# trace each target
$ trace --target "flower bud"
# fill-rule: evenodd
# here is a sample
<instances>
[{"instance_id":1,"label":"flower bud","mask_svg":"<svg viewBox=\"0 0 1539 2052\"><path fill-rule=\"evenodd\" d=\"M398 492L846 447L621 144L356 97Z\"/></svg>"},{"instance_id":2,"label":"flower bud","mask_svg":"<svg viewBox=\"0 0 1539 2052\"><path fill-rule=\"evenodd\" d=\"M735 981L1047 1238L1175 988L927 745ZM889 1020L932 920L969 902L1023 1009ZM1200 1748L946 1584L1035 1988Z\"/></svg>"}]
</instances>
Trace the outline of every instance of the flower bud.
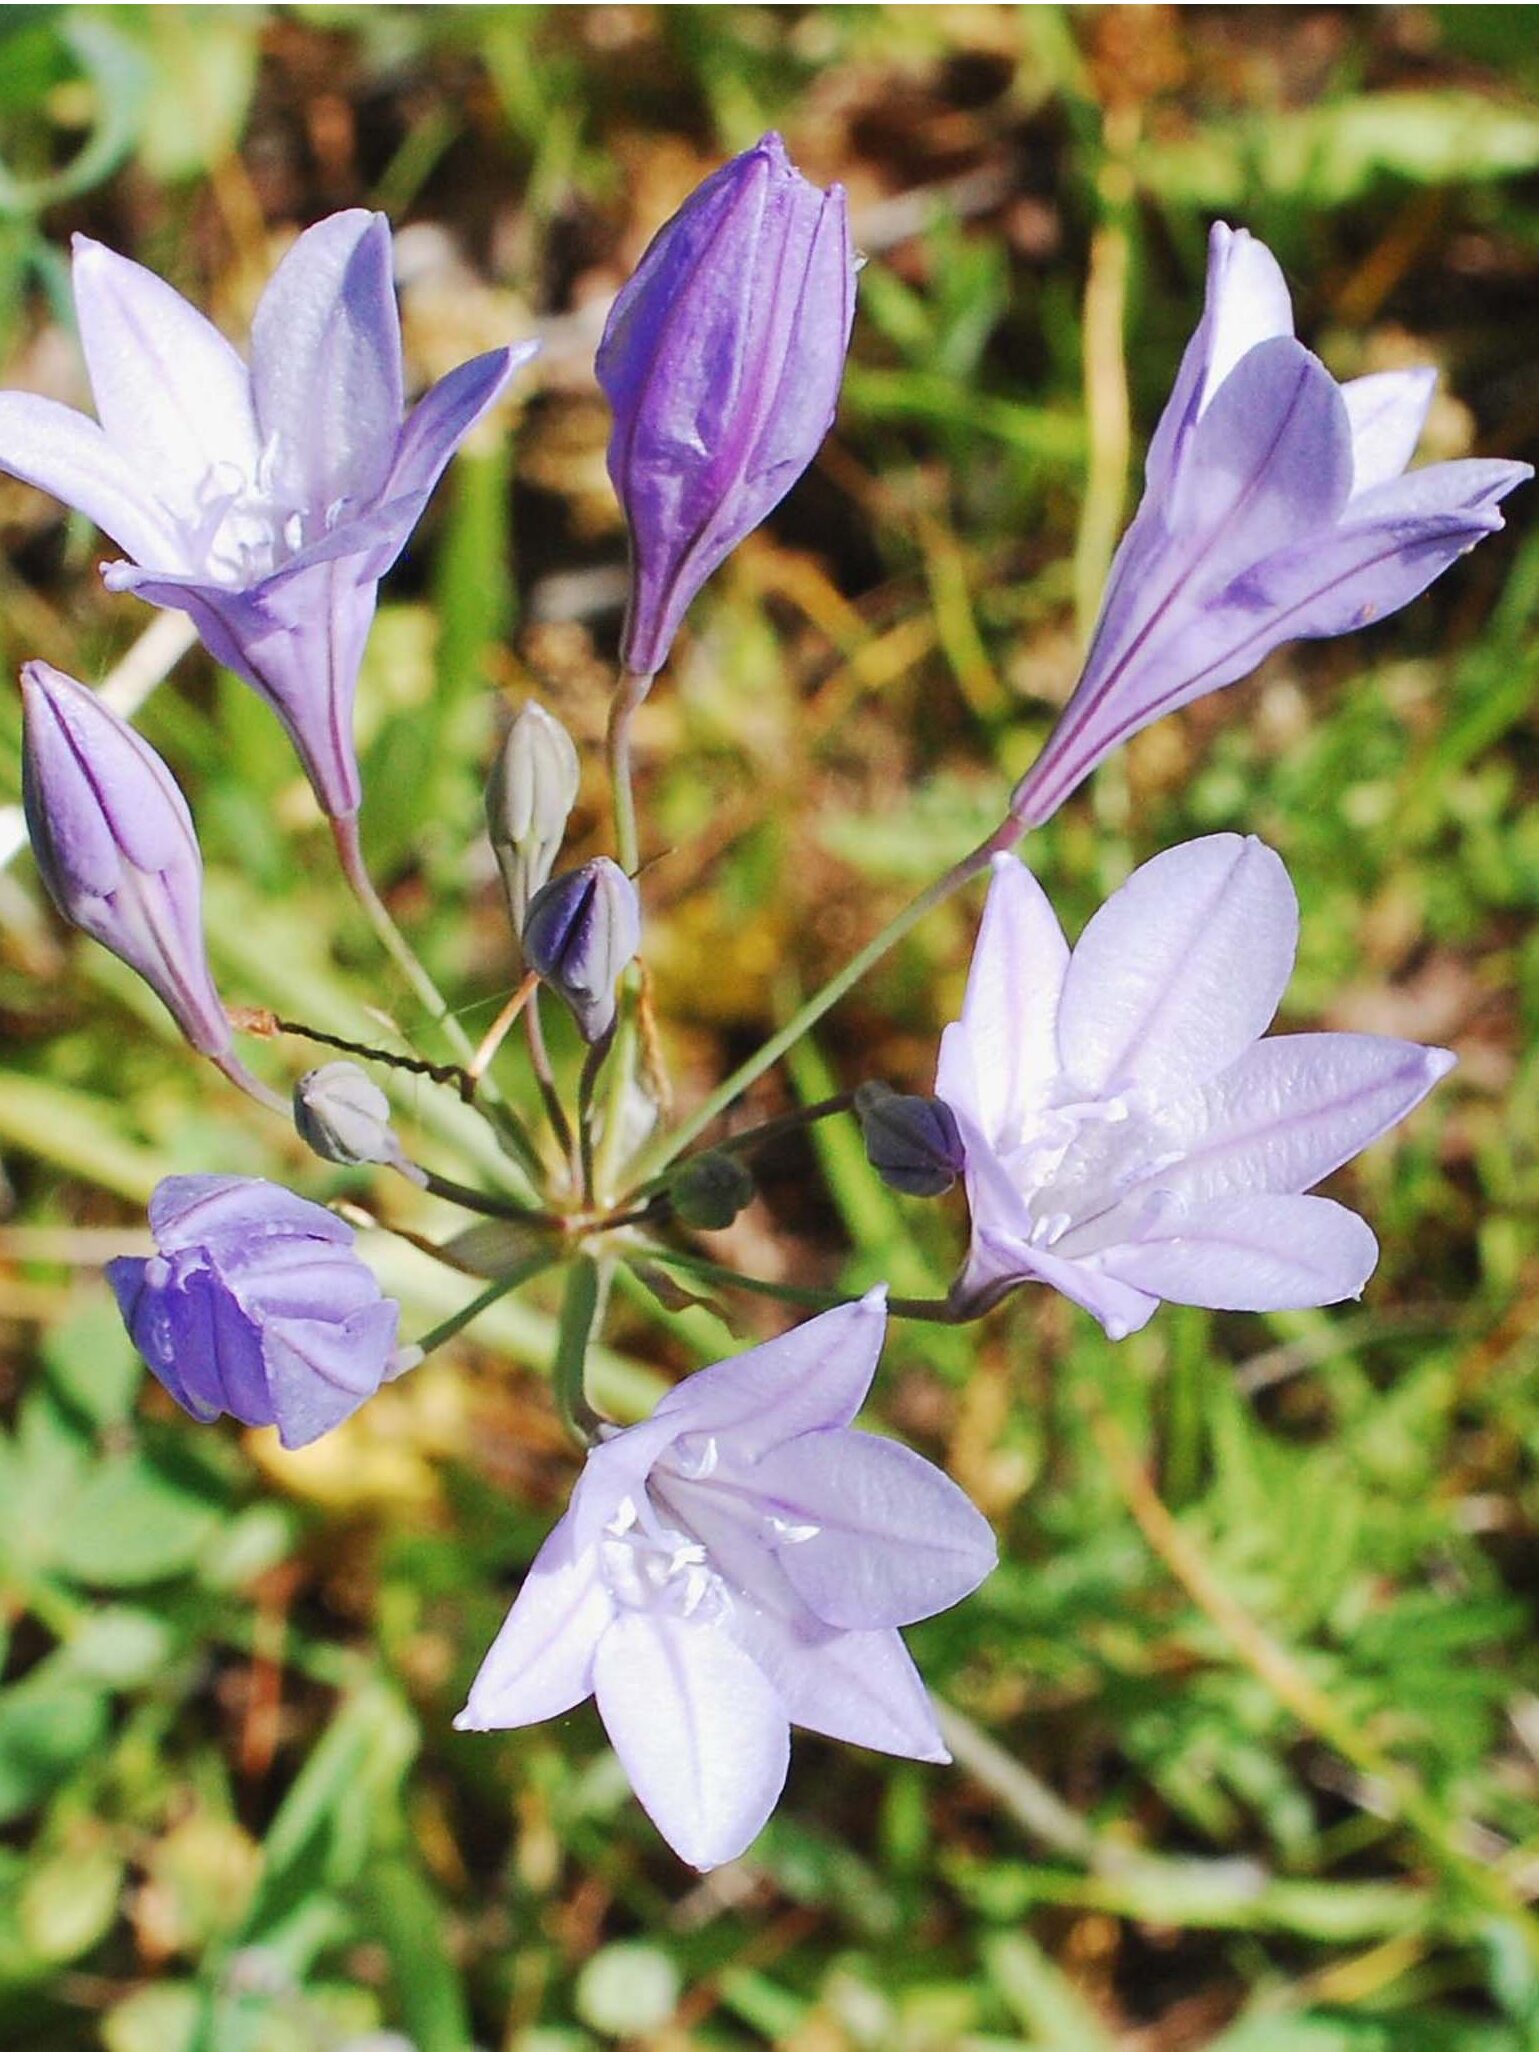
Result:
<instances>
[{"instance_id":1,"label":"flower bud","mask_svg":"<svg viewBox=\"0 0 1539 2052\"><path fill-rule=\"evenodd\" d=\"M293 1120L300 1136L321 1159L341 1165L384 1164L398 1168L416 1182L423 1176L406 1158L390 1123L390 1102L376 1083L354 1062L338 1060L309 1071L298 1080L293 1091Z\"/></svg>"},{"instance_id":2,"label":"flower bud","mask_svg":"<svg viewBox=\"0 0 1539 2052\"><path fill-rule=\"evenodd\" d=\"M701 1230L721 1230L730 1226L755 1195L753 1176L737 1156L713 1149L691 1157L680 1166L667 1186L674 1215L685 1225Z\"/></svg>"},{"instance_id":3,"label":"flower bud","mask_svg":"<svg viewBox=\"0 0 1539 2052\"><path fill-rule=\"evenodd\" d=\"M529 901L549 876L581 784L578 752L565 726L532 698L523 704L511 725L488 780L485 797L488 832L500 868L515 932L521 932Z\"/></svg>"},{"instance_id":4,"label":"flower bud","mask_svg":"<svg viewBox=\"0 0 1539 2052\"><path fill-rule=\"evenodd\" d=\"M710 573L781 500L811 462L833 419L853 315L855 265L843 188L821 192L794 170L778 135L770 134L705 181L653 240L611 311L596 359L597 375L615 416L607 464L629 525L633 584L621 654L628 670L649 677L663 665L684 612Z\"/></svg>"},{"instance_id":5,"label":"flower bud","mask_svg":"<svg viewBox=\"0 0 1539 2052\"><path fill-rule=\"evenodd\" d=\"M530 902L522 934L526 962L566 1001L585 1040L596 1043L611 1029L616 1015L615 984L640 947L640 907L635 885L611 859L602 856L547 881Z\"/></svg>"},{"instance_id":6,"label":"flower bud","mask_svg":"<svg viewBox=\"0 0 1539 2052\"><path fill-rule=\"evenodd\" d=\"M161 1182L151 1199L148 1216L158 1250L151 1258L121 1257L107 1264L108 1278L134 1343L171 1396L194 1417L207 1422L227 1412L249 1425L276 1425L284 1447L302 1447L344 1419L408 1361L396 1353L398 1305L382 1296L376 1278L353 1251L353 1231L331 1212L267 1181L240 1177L176 1176Z\"/></svg>"},{"instance_id":7,"label":"flower bud","mask_svg":"<svg viewBox=\"0 0 1539 2052\"><path fill-rule=\"evenodd\" d=\"M217 1059L228 1055L233 1035L207 965L202 926L202 862L189 810L169 770L153 749L83 684L42 662L30 662L20 675L24 702L23 789L25 812L40 875L60 914L114 952L156 991L193 1047Z\"/></svg>"},{"instance_id":8,"label":"flower bud","mask_svg":"<svg viewBox=\"0 0 1539 2052\"><path fill-rule=\"evenodd\" d=\"M964 1168L965 1153L955 1118L949 1107L937 1098L899 1094L883 1083L871 1080L859 1086L853 1097L869 1160L887 1186L912 1197L936 1197L950 1189Z\"/></svg>"}]
</instances>

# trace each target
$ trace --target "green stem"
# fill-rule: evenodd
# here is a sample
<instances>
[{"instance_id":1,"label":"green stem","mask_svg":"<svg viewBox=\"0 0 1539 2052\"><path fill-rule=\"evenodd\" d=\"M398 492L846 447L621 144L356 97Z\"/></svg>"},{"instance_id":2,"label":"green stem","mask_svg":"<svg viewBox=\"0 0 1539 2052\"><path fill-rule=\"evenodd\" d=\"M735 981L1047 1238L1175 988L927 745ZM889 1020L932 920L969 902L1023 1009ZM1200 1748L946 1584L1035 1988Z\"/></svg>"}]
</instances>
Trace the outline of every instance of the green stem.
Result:
<instances>
[{"instance_id":1,"label":"green stem","mask_svg":"<svg viewBox=\"0 0 1539 2052\"><path fill-rule=\"evenodd\" d=\"M717 1286L769 1297L787 1303L819 1310L838 1308L854 1301L849 1292L812 1289L745 1275L690 1252L654 1244L647 1249L647 1258L682 1270ZM887 1306L890 1315L935 1323L952 1324L961 1322L949 1299L889 1298Z\"/></svg>"},{"instance_id":2,"label":"green stem","mask_svg":"<svg viewBox=\"0 0 1539 2052\"><path fill-rule=\"evenodd\" d=\"M561 1308L552 1377L556 1405L565 1427L578 1444L586 1449L595 1443L603 1418L590 1403L586 1390L586 1364L589 1345L600 1321L607 1290L596 1261L583 1255L572 1263Z\"/></svg>"},{"instance_id":3,"label":"green stem","mask_svg":"<svg viewBox=\"0 0 1539 2052\"><path fill-rule=\"evenodd\" d=\"M486 1193L429 1170L418 1169L425 1179L422 1186L432 1194L463 1209L491 1218L513 1220L534 1225L558 1223L554 1214L522 1204L516 1200Z\"/></svg>"},{"instance_id":4,"label":"green stem","mask_svg":"<svg viewBox=\"0 0 1539 2052\"><path fill-rule=\"evenodd\" d=\"M907 906L796 1012L792 1019L719 1085L689 1119L663 1136L642 1154L635 1167L643 1186L654 1179L818 1021L933 909L939 906L987 868L995 854L1011 849L1026 831L1025 823L1008 816L992 834Z\"/></svg>"},{"instance_id":5,"label":"green stem","mask_svg":"<svg viewBox=\"0 0 1539 2052\"><path fill-rule=\"evenodd\" d=\"M474 1059L475 1048L429 973L398 926L373 884L364 863L355 815L329 821L344 875L380 940L434 1023L442 1029L462 1064ZM530 1135L489 1078L482 1079L481 1093L487 1109L514 1156L538 1188L544 1180L543 1162Z\"/></svg>"},{"instance_id":6,"label":"green stem","mask_svg":"<svg viewBox=\"0 0 1539 2052\"><path fill-rule=\"evenodd\" d=\"M559 1250L553 1247L540 1250L495 1279L458 1311L431 1329L416 1344L424 1356L460 1332L484 1311L539 1273L554 1265L559 1258Z\"/></svg>"},{"instance_id":7,"label":"green stem","mask_svg":"<svg viewBox=\"0 0 1539 2052\"><path fill-rule=\"evenodd\" d=\"M631 877L639 867L639 844L634 801L631 748L634 715L650 689L652 678L622 669L613 698L607 732L607 748L618 864Z\"/></svg>"},{"instance_id":8,"label":"green stem","mask_svg":"<svg viewBox=\"0 0 1539 2052\"><path fill-rule=\"evenodd\" d=\"M776 1116L758 1125L730 1135L713 1143L709 1153L736 1154L752 1150L823 1119L850 1110L854 1102L854 1092L843 1092L801 1109ZM637 1195L644 1194L665 1184L667 1178L660 1176Z\"/></svg>"}]
</instances>

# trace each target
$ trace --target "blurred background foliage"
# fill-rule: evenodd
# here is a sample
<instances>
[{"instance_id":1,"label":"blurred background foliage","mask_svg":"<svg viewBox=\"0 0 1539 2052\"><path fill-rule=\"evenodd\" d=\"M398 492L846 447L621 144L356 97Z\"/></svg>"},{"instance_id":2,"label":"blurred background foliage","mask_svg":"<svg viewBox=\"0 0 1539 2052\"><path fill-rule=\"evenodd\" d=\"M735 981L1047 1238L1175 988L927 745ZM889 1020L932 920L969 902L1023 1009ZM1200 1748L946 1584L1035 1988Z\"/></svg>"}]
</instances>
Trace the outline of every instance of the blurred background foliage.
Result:
<instances>
[{"instance_id":1,"label":"blurred background foliage","mask_svg":"<svg viewBox=\"0 0 1539 2052\"><path fill-rule=\"evenodd\" d=\"M999 1524L1005 1563L976 1599L912 1635L959 1760L942 1772L801 1739L783 1809L748 1860L703 1882L677 1866L630 1801L591 1711L510 1738L455 1738L448 1720L572 1474L545 1388L555 1298L534 1288L303 1456L177 1415L133 1359L98 1276L167 1170L265 1171L431 1231L430 1204L314 1162L191 1064L152 998L43 910L28 856L0 872L0 2042L21 2052L542 2052L776 2044L797 2052L1532 2052L1539 2028L1539 1665L1535 1642L1539 1286L1539 632L1539 538L1521 493L1509 529L1387 628L1273 657L1258 678L1142 735L1031 849L1071 924L1154 849L1195 831L1258 830L1289 860L1306 916L1289 1023L1387 1030L1456 1046L1462 1066L1426 1109L1340 1181L1385 1244L1363 1305L1256 1321L1173 1310L1115 1349L1064 1303L1023 1296L980 1329L894 1332L878 1411L959 1477ZM841 422L813 474L711 586L640 724L650 961L675 1088L687 1105L927 878L981 837L1066 693L1147 436L1200 303L1205 225L1222 213L1268 238L1295 281L1301 330L1339 375L1429 359L1445 371L1427 451L1535 456L1539 432L1539 22L1532 7L52 7L0 8L0 355L6 383L85 399L71 328L66 239L81 228L152 264L236 334L291 233L335 206L383 207L396 227L410 370L418 383L490 341L538 331L545 352L493 433L461 457L386 596L362 692L369 846L394 908L475 1023L489 1019L513 973L479 816L479 782L506 708L536 690L594 753L625 582L590 356L608 299L656 225L706 168L776 124L810 176L847 181L867 265ZM297 770L264 709L194 653L141 714L189 789L209 856L215 965L228 996L392 1045L415 1021L343 896ZM836 1123L769 1158L760 1201L710 1253L801 1285L944 1285L962 1217L892 1198ZM37 494L0 480L0 668L37 654L98 680L134 645L149 616L98 585L99 539ZM976 901L936 915L753 1100L762 1113L875 1074L922 1089L964 972ZM604 1362L610 1401L634 1415L670 1374L775 1328L769 1306L665 1311L640 1295L619 1305ZM381 1231L366 1244L418 1330L472 1290ZM0 834L14 835L19 718L0 694ZM426 1097L402 1106L429 1148L464 1133ZM604 845L598 777L576 820L580 845ZM254 1053L275 1081L304 1065L290 1044Z\"/></svg>"}]
</instances>

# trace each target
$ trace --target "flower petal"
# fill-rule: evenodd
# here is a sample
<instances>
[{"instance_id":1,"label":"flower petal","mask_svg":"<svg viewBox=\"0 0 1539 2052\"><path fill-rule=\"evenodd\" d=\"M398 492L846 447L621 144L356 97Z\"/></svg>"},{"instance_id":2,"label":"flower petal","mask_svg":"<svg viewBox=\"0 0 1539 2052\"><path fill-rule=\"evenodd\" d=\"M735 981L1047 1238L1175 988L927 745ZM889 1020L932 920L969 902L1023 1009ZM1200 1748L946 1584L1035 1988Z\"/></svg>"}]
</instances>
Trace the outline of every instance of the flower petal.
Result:
<instances>
[{"instance_id":1,"label":"flower petal","mask_svg":"<svg viewBox=\"0 0 1539 2052\"><path fill-rule=\"evenodd\" d=\"M347 1417L378 1389L389 1365L397 1335L399 1306L391 1300L377 1300L342 1318L285 1319L264 1327L263 1347L273 1419L283 1445L291 1450L307 1445Z\"/></svg>"},{"instance_id":2,"label":"flower petal","mask_svg":"<svg viewBox=\"0 0 1539 2052\"><path fill-rule=\"evenodd\" d=\"M827 1624L862 1631L911 1623L953 1606L977 1587L997 1565L997 1548L990 1526L954 1482L912 1449L868 1434L843 1429L810 1433L771 1449L753 1466L753 1483L764 1504L775 1554L790 1584Z\"/></svg>"},{"instance_id":3,"label":"flower petal","mask_svg":"<svg viewBox=\"0 0 1539 2052\"><path fill-rule=\"evenodd\" d=\"M1069 959L1068 946L1045 892L1026 866L1012 855L997 856L967 982L960 1021L944 1034L935 1094L973 1120L993 1147L1017 1143L1031 1113L1045 1101L1059 1073L1056 1029L1059 1000Z\"/></svg>"},{"instance_id":4,"label":"flower petal","mask_svg":"<svg viewBox=\"0 0 1539 2052\"><path fill-rule=\"evenodd\" d=\"M455 1720L456 1729L479 1731L519 1727L564 1714L593 1692L593 1653L614 1615L614 1606L599 1576L597 1557L592 1548L575 1549L570 1518L563 1518L549 1535L528 1570L515 1602L473 1681L465 1707Z\"/></svg>"},{"instance_id":5,"label":"flower petal","mask_svg":"<svg viewBox=\"0 0 1539 2052\"><path fill-rule=\"evenodd\" d=\"M1256 838L1221 833L1169 849L1142 866L1093 916L1074 951L1065 980L1058 1027L1061 1067L1087 1095L1108 1096L1140 1085L1164 1100L1221 1072L1263 1032L1276 1010L1292 968L1298 931L1297 899L1280 858Z\"/></svg>"},{"instance_id":6,"label":"flower petal","mask_svg":"<svg viewBox=\"0 0 1539 2052\"><path fill-rule=\"evenodd\" d=\"M99 425L77 411L46 398L23 392L0 392L0 469L78 509L134 558L170 569L185 560L174 527L149 496L143 475L115 448Z\"/></svg>"},{"instance_id":7,"label":"flower petal","mask_svg":"<svg viewBox=\"0 0 1539 2052\"><path fill-rule=\"evenodd\" d=\"M1353 379L1340 387L1351 431L1353 455L1353 496L1402 475L1415 451L1437 383L1437 371L1430 366L1407 370L1383 372Z\"/></svg>"},{"instance_id":8,"label":"flower petal","mask_svg":"<svg viewBox=\"0 0 1539 2052\"><path fill-rule=\"evenodd\" d=\"M755 1619L750 1648L755 1661L776 1688L793 1724L830 1738L921 1761L945 1763L950 1757L936 1722L934 1710L921 1679L896 1630L846 1631L819 1625L809 1638L785 1630L780 1621Z\"/></svg>"},{"instance_id":9,"label":"flower petal","mask_svg":"<svg viewBox=\"0 0 1539 2052\"><path fill-rule=\"evenodd\" d=\"M146 493L190 522L197 514L211 480L223 468L226 492L255 473L259 444L247 368L234 348L202 314L155 274L83 236L75 236L72 278L79 329L99 419L110 441L145 484Z\"/></svg>"},{"instance_id":10,"label":"flower petal","mask_svg":"<svg viewBox=\"0 0 1539 2052\"><path fill-rule=\"evenodd\" d=\"M1099 1263L1073 1261L997 1232L975 1232L966 1267L953 1292L960 1304L977 1314L993 1306L1012 1288L1024 1283L1046 1284L1095 1317L1111 1340L1119 1341L1142 1329L1158 1307L1158 1297L1137 1285L1103 1271Z\"/></svg>"},{"instance_id":11,"label":"flower petal","mask_svg":"<svg viewBox=\"0 0 1539 2052\"><path fill-rule=\"evenodd\" d=\"M1146 466L1146 494L1155 498L1168 492L1195 423L1225 378L1245 354L1260 342L1293 335L1292 306L1283 274L1269 250L1246 231L1215 221L1210 232L1204 312L1186 350L1170 397L1152 438Z\"/></svg>"},{"instance_id":12,"label":"flower petal","mask_svg":"<svg viewBox=\"0 0 1539 2052\"><path fill-rule=\"evenodd\" d=\"M1377 1240L1362 1219L1345 1207L1320 1197L1262 1195L1239 1198L1190 1211L1176 1204L1164 1218L1152 1217L1141 1240L1107 1249L1100 1258L1107 1274L1168 1301L1219 1309L1260 1311L1321 1306L1359 1296L1377 1261Z\"/></svg>"},{"instance_id":13,"label":"flower petal","mask_svg":"<svg viewBox=\"0 0 1539 2052\"><path fill-rule=\"evenodd\" d=\"M395 463L385 487L387 497L429 494L464 437L502 393L511 377L538 353L539 342L530 341L485 353L461 365L436 382L415 406L401 435Z\"/></svg>"},{"instance_id":14,"label":"flower petal","mask_svg":"<svg viewBox=\"0 0 1539 2052\"><path fill-rule=\"evenodd\" d=\"M328 217L301 235L281 262L260 299L252 323L252 382L263 443L272 445L275 480L297 505L323 509L342 497L365 503L380 491L396 457L403 407L400 326L394 295L389 227L384 215L353 208Z\"/></svg>"},{"instance_id":15,"label":"flower petal","mask_svg":"<svg viewBox=\"0 0 1539 2052\"><path fill-rule=\"evenodd\" d=\"M1184 1158L1151 1180L1194 1207L1245 1194L1306 1192L1405 1116L1455 1063L1451 1053L1390 1038L1350 1033L1316 1033L1263 1039L1246 1050L1229 1068L1186 1099L1160 1109L1161 1131Z\"/></svg>"},{"instance_id":16,"label":"flower petal","mask_svg":"<svg viewBox=\"0 0 1539 2052\"><path fill-rule=\"evenodd\" d=\"M721 1626L653 1612L625 1611L603 1632L593 1664L595 1696L607 1732L638 1799L664 1838L686 1863L706 1871L744 1853L767 1821L784 1785L789 1759L789 1723L784 1703L756 1663Z\"/></svg>"},{"instance_id":17,"label":"flower petal","mask_svg":"<svg viewBox=\"0 0 1539 2052\"><path fill-rule=\"evenodd\" d=\"M721 1435L723 1451L737 1467L756 1460L767 1448L806 1432L849 1424L866 1398L886 1332L885 1290L877 1289L857 1302L825 1312L771 1341L689 1376L660 1400L651 1422L675 1421L681 1433Z\"/></svg>"}]
</instances>

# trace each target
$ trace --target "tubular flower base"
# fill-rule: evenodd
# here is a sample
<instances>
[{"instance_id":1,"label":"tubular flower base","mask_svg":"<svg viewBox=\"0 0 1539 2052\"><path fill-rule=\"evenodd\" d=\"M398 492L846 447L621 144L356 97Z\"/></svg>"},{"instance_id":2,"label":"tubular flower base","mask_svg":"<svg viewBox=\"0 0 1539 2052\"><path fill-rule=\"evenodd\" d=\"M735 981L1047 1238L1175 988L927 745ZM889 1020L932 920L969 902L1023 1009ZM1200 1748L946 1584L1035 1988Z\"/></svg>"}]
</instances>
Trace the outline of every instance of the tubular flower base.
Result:
<instances>
[{"instance_id":1,"label":"tubular flower base","mask_svg":"<svg viewBox=\"0 0 1539 2052\"><path fill-rule=\"evenodd\" d=\"M1340 385L1294 337L1288 291L1275 258L1247 233L1217 223L1212 229L1205 309L1148 452L1144 499L1116 554L1081 679L1041 754L1013 794L1010 812L1027 826L1044 822L1109 752L1158 716L1245 676L1284 641L1340 635L1394 612L1416 597L1462 554L1502 525L1497 502L1533 472L1525 463L1481 459L1442 463L1406 474L1432 397L1436 373L1427 369L1381 373Z\"/></svg>"},{"instance_id":2,"label":"tubular flower base","mask_svg":"<svg viewBox=\"0 0 1539 2052\"><path fill-rule=\"evenodd\" d=\"M684 613L712 571L775 507L810 464L833 421L853 319L856 270L843 188L821 192L798 173L773 132L707 179L654 238L611 312L597 357L598 378L615 414L607 464L630 527L634 583L622 650L627 670L648 678L663 665Z\"/></svg>"},{"instance_id":3,"label":"tubular flower base","mask_svg":"<svg viewBox=\"0 0 1539 2052\"><path fill-rule=\"evenodd\" d=\"M233 1035L207 965L202 922L203 863L188 807L168 768L156 752L85 685L42 662L31 662L21 672L25 723L23 777L26 818L40 874L61 915L110 949L156 991L193 1047L216 1059L227 1056Z\"/></svg>"},{"instance_id":4,"label":"tubular flower base","mask_svg":"<svg viewBox=\"0 0 1539 2052\"><path fill-rule=\"evenodd\" d=\"M453 451L536 345L498 349L462 365L437 383L402 425L402 364L388 225L382 215L350 209L300 235L265 289L253 322L250 368L206 318L151 272L83 237L76 237L73 275L77 317L100 424L39 395L0 392L0 467L83 511L133 559L104 566L107 584L188 613L211 654L254 686L285 724L324 811L348 819L361 801L352 730L353 695L380 579L399 554Z\"/></svg>"},{"instance_id":5,"label":"tubular flower base","mask_svg":"<svg viewBox=\"0 0 1539 2052\"><path fill-rule=\"evenodd\" d=\"M354 1232L331 1212L267 1181L237 1177L179 1176L160 1183L148 1212L159 1252L152 1258L118 1257L106 1272L134 1342L165 1389L195 1418L207 1422L227 1412L249 1426L276 1425L285 1448L303 1447L352 1413L396 1368L397 1303L383 1298L373 1275L353 1251Z\"/></svg>"},{"instance_id":6,"label":"tubular flower base","mask_svg":"<svg viewBox=\"0 0 1539 2052\"><path fill-rule=\"evenodd\" d=\"M790 1724L902 1756L939 1762L948 1758L926 1694L896 1628L952 1606L986 1578L997 1558L990 1529L952 1482L911 1450L849 1428L873 1378L886 1324L881 1291L693 1376L666 1396L646 1423L614 1433L591 1453L568 1511L539 1553L456 1722L468 1730L517 1727L562 1714L592 1694L637 1797L682 1859L707 1870L744 1852L769 1817L786 1778Z\"/></svg>"},{"instance_id":7,"label":"tubular flower base","mask_svg":"<svg viewBox=\"0 0 1539 2052\"><path fill-rule=\"evenodd\" d=\"M1452 1054L1388 1038L1339 1032L1262 1039L1291 974L1297 938L1297 900L1279 857L1256 839L1223 834L1177 846L1147 863L1093 916L1072 955L1040 886L1016 857L998 857L959 1021L944 1033L936 1090L955 1112L965 1147L973 1245L954 1294L961 1307L980 1312L1020 1282L1044 1281L1093 1313L1114 1339L1144 1326L1161 1299L1222 1309L1265 1310L1321 1305L1359 1295L1377 1260L1377 1243L1362 1219L1336 1202L1303 1194L1408 1113L1454 1062Z\"/></svg>"}]
</instances>

